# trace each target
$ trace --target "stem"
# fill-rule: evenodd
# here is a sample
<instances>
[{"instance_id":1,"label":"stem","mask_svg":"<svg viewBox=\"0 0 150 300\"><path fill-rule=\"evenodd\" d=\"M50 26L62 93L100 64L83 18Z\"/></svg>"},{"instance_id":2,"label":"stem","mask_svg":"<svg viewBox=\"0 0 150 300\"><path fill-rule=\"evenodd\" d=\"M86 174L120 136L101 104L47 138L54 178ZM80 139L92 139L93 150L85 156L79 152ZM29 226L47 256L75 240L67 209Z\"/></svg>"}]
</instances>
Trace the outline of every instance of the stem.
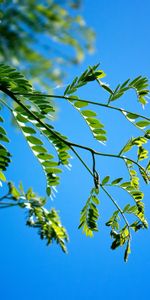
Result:
<instances>
[{"instance_id":1,"label":"stem","mask_svg":"<svg viewBox=\"0 0 150 300\"><path fill-rule=\"evenodd\" d=\"M8 198L9 193L7 193L7 194L1 197L0 200L1 201L6 198Z\"/></svg>"},{"instance_id":2,"label":"stem","mask_svg":"<svg viewBox=\"0 0 150 300\"><path fill-rule=\"evenodd\" d=\"M29 109L19 100L15 97L14 93L10 91L6 88L2 86L0 86L0 90L2 91L10 97L20 106L31 116L41 125L46 129L52 134L57 137L57 138L63 142L68 145L69 144L68 141L66 141L51 129L47 124L43 123L43 121L42 121Z\"/></svg>"},{"instance_id":3,"label":"stem","mask_svg":"<svg viewBox=\"0 0 150 300\"><path fill-rule=\"evenodd\" d=\"M95 160L95 156L93 152L92 151L92 155L93 165L93 175L96 171L95 167L96 165Z\"/></svg>"},{"instance_id":4,"label":"stem","mask_svg":"<svg viewBox=\"0 0 150 300\"><path fill-rule=\"evenodd\" d=\"M14 93L14 95L31 96L36 96L34 97L38 96L52 98L60 99L64 99L72 101L78 101L86 103L95 105L111 109L116 110L122 113L125 112L125 113L129 113L137 115L137 116L149 121L150 121L150 118L144 116L136 113L134 112L133 112L123 109L117 107L102 103L88 100L84 99L79 99L71 97L65 96L56 95L46 94L42 94L36 93L38 94L26 93Z\"/></svg>"},{"instance_id":5,"label":"stem","mask_svg":"<svg viewBox=\"0 0 150 300\"><path fill-rule=\"evenodd\" d=\"M125 160L123 161L127 160L131 161L131 162L139 167L139 169L143 170L144 173L146 173L144 168L137 162L132 159L125 157L121 157L121 156L119 157ZM125 163L126 163L126 162L125 161Z\"/></svg>"},{"instance_id":6,"label":"stem","mask_svg":"<svg viewBox=\"0 0 150 300\"><path fill-rule=\"evenodd\" d=\"M129 239L131 237L130 230L130 226L127 219L126 218L122 210L118 204L113 198L110 194L104 187L104 186L101 185L102 190L105 192L105 193L111 200L118 210L122 216L124 220L125 224L126 224L129 231Z\"/></svg>"},{"instance_id":7,"label":"stem","mask_svg":"<svg viewBox=\"0 0 150 300\"><path fill-rule=\"evenodd\" d=\"M11 204L6 203L2 202L4 203L0 203L0 204L0 209L5 208L11 207L14 206L18 206L18 203L9 203ZM1 206L1 205L5 205L3 206Z\"/></svg>"},{"instance_id":8,"label":"stem","mask_svg":"<svg viewBox=\"0 0 150 300\"><path fill-rule=\"evenodd\" d=\"M75 154L84 166L92 176L93 177L94 176L92 172L85 162L83 160L81 157L73 147L70 147L71 149Z\"/></svg>"},{"instance_id":9,"label":"stem","mask_svg":"<svg viewBox=\"0 0 150 300\"><path fill-rule=\"evenodd\" d=\"M92 154L93 168L93 172L94 184L96 189L99 189L100 184L100 180L99 175L96 169L96 165L95 156L93 152L90 154Z\"/></svg>"},{"instance_id":10,"label":"stem","mask_svg":"<svg viewBox=\"0 0 150 300\"><path fill-rule=\"evenodd\" d=\"M5 106L12 112L13 112L12 108L4 101L1 99L0 98L0 102Z\"/></svg>"}]
</instances>

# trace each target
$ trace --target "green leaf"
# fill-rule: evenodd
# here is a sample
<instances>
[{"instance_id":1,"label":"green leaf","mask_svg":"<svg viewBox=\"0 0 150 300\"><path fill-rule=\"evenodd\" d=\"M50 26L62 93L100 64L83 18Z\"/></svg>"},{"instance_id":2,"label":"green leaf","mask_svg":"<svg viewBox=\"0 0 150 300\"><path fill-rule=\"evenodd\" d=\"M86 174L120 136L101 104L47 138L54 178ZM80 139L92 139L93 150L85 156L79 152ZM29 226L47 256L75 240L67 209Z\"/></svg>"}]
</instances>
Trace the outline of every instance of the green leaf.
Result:
<instances>
[{"instance_id":1,"label":"green leaf","mask_svg":"<svg viewBox=\"0 0 150 300\"><path fill-rule=\"evenodd\" d=\"M77 100L74 99L70 101L69 99L69 101L80 113L89 127L94 137L98 141L103 143L107 141L106 131L102 128L104 128L104 125L95 117L97 116L95 112L91 110L82 110L83 107L88 105L88 103L78 101L78 97L76 97Z\"/></svg>"},{"instance_id":2,"label":"green leaf","mask_svg":"<svg viewBox=\"0 0 150 300\"><path fill-rule=\"evenodd\" d=\"M45 154L45 152L43 151L44 148L42 147L40 148L41 151L41 148L42 148L42 151L39 152L43 152L37 155L38 158L41 159L45 161L45 160L48 160L54 158L54 156L50 154L47 154L47 153ZM35 146L33 150L35 149ZM38 153L39 151L37 151ZM37 148L36 149L37 149Z\"/></svg>"},{"instance_id":3,"label":"green leaf","mask_svg":"<svg viewBox=\"0 0 150 300\"><path fill-rule=\"evenodd\" d=\"M6 131L4 130L5 129L0 126L0 134L5 135L6 135Z\"/></svg>"},{"instance_id":4,"label":"green leaf","mask_svg":"<svg viewBox=\"0 0 150 300\"><path fill-rule=\"evenodd\" d=\"M145 135L146 138L149 139L150 139L150 130L146 130Z\"/></svg>"},{"instance_id":5,"label":"green leaf","mask_svg":"<svg viewBox=\"0 0 150 300\"><path fill-rule=\"evenodd\" d=\"M98 79L105 77L107 75L101 70L97 70L95 69L99 66L98 65L94 65L96 66L90 67L83 72L80 77L75 77L71 84L68 85L64 92L64 95L68 95L72 94L78 90L78 88L82 87L82 86L87 84L87 83L95 80Z\"/></svg>"},{"instance_id":6,"label":"green leaf","mask_svg":"<svg viewBox=\"0 0 150 300\"><path fill-rule=\"evenodd\" d=\"M14 112L14 116L22 131L29 145L35 156L36 156L40 163L43 168L47 181L47 185L46 189L48 196L52 194L51 193L52 188L53 188L59 184L59 178L57 174L61 172L60 168L58 166L58 162L53 161L53 155L49 154L44 146L43 141L35 136L34 133L36 133L36 130L33 131L32 128L28 124L27 128L31 128L31 130L28 129L28 133L27 133L23 130L25 125L21 122L19 122L17 116L22 112L25 116L25 111L21 108L17 108ZM28 116L28 123L30 123L35 126L36 125L38 129L40 128L38 122L31 119L29 115ZM61 142L60 144L61 150L63 154L66 153L61 146ZM67 160L66 156L64 159ZM42 129L42 134L43 132L43 127ZM59 149L58 146L57 149Z\"/></svg>"},{"instance_id":7,"label":"green leaf","mask_svg":"<svg viewBox=\"0 0 150 300\"><path fill-rule=\"evenodd\" d=\"M9 193L13 196L14 200L18 200L20 197L20 193L14 185L10 182L9 183Z\"/></svg>"},{"instance_id":8,"label":"green leaf","mask_svg":"<svg viewBox=\"0 0 150 300\"><path fill-rule=\"evenodd\" d=\"M103 72L105 71L100 70L96 70L94 73L94 74L98 80L99 79L103 78L107 75Z\"/></svg>"},{"instance_id":9,"label":"green leaf","mask_svg":"<svg viewBox=\"0 0 150 300\"><path fill-rule=\"evenodd\" d=\"M146 171L150 172L150 161L149 161L145 169Z\"/></svg>"},{"instance_id":10,"label":"green leaf","mask_svg":"<svg viewBox=\"0 0 150 300\"><path fill-rule=\"evenodd\" d=\"M51 188L48 186L47 185L46 192L49 197L51 194Z\"/></svg>"},{"instance_id":11,"label":"green leaf","mask_svg":"<svg viewBox=\"0 0 150 300\"><path fill-rule=\"evenodd\" d=\"M68 237L66 230L62 225L58 214L54 208L49 211L45 208L40 205L37 205L39 201L37 203L36 198L34 201L30 202L29 217L28 215L27 225L34 228L38 228L38 235L39 233L41 240L45 239L47 241L47 245L50 245L54 240L60 246L63 251L63 252L67 252L67 249L65 243L69 240ZM40 199L40 202L42 201L43 203L43 199Z\"/></svg>"},{"instance_id":12,"label":"green leaf","mask_svg":"<svg viewBox=\"0 0 150 300\"><path fill-rule=\"evenodd\" d=\"M114 230L119 230L119 225L118 221L120 220L119 213L118 209L117 211L115 211L108 221L107 221L105 225L108 226L109 226Z\"/></svg>"},{"instance_id":13,"label":"green leaf","mask_svg":"<svg viewBox=\"0 0 150 300\"><path fill-rule=\"evenodd\" d=\"M0 134L0 140L4 142L10 142L10 141L6 135Z\"/></svg>"},{"instance_id":14,"label":"green leaf","mask_svg":"<svg viewBox=\"0 0 150 300\"><path fill-rule=\"evenodd\" d=\"M27 200L29 201L35 197L35 193L33 192L32 188L29 188L26 193L25 195Z\"/></svg>"},{"instance_id":15,"label":"green leaf","mask_svg":"<svg viewBox=\"0 0 150 300\"><path fill-rule=\"evenodd\" d=\"M127 152L130 151L133 145L132 143L132 139L130 139L125 145L120 152L119 155L123 155L122 154Z\"/></svg>"},{"instance_id":16,"label":"green leaf","mask_svg":"<svg viewBox=\"0 0 150 300\"><path fill-rule=\"evenodd\" d=\"M92 201L97 205L99 204L99 200L94 194L92 197Z\"/></svg>"},{"instance_id":17,"label":"green leaf","mask_svg":"<svg viewBox=\"0 0 150 300\"><path fill-rule=\"evenodd\" d=\"M89 104L81 101L76 101L74 105L76 108L80 108L84 107L88 105Z\"/></svg>"},{"instance_id":18,"label":"green leaf","mask_svg":"<svg viewBox=\"0 0 150 300\"><path fill-rule=\"evenodd\" d=\"M1 178L2 176L1 180L3 180L5 177L2 171L6 171L8 166L9 166L10 161L11 163L10 157L11 155L7 150L1 143L0 146L0 166ZM8 143L9 141L9 137L8 139L7 134L5 130L1 125L0 128L0 141L2 142L6 142ZM4 120L1 116L0 121L3 122L4 122ZM0 109L1 111L1 106Z\"/></svg>"},{"instance_id":19,"label":"green leaf","mask_svg":"<svg viewBox=\"0 0 150 300\"><path fill-rule=\"evenodd\" d=\"M147 143L147 139L144 137L138 137L133 139L132 140L132 145L137 145L139 147L146 143Z\"/></svg>"},{"instance_id":20,"label":"green leaf","mask_svg":"<svg viewBox=\"0 0 150 300\"><path fill-rule=\"evenodd\" d=\"M1 170L0 172L0 180L1 180L5 182L6 180L6 178L3 172Z\"/></svg>"},{"instance_id":21,"label":"green leaf","mask_svg":"<svg viewBox=\"0 0 150 300\"><path fill-rule=\"evenodd\" d=\"M101 183L102 185L106 185L109 181L110 180L110 176L106 176L102 181Z\"/></svg>"},{"instance_id":22,"label":"green leaf","mask_svg":"<svg viewBox=\"0 0 150 300\"><path fill-rule=\"evenodd\" d=\"M139 168L139 171L142 177L146 184L149 184L150 180L150 177L148 173L147 174L147 169Z\"/></svg>"},{"instance_id":23,"label":"green leaf","mask_svg":"<svg viewBox=\"0 0 150 300\"><path fill-rule=\"evenodd\" d=\"M11 161L10 159L11 155L4 146L0 144L0 170L5 171L6 171L6 170L8 166Z\"/></svg>"},{"instance_id":24,"label":"green leaf","mask_svg":"<svg viewBox=\"0 0 150 300\"><path fill-rule=\"evenodd\" d=\"M148 150L144 149L141 145L138 149L138 161L140 161L148 158Z\"/></svg>"},{"instance_id":25,"label":"green leaf","mask_svg":"<svg viewBox=\"0 0 150 300\"><path fill-rule=\"evenodd\" d=\"M150 125L150 122L149 121L143 120L144 121L140 121L136 122L136 126L138 126L140 128L144 129L146 127Z\"/></svg>"},{"instance_id":26,"label":"green leaf","mask_svg":"<svg viewBox=\"0 0 150 300\"><path fill-rule=\"evenodd\" d=\"M31 144L36 145L42 145L43 144L42 141L37 138L33 136L27 136L26 138Z\"/></svg>"},{"instance_id":27,"label":"green leaf","mask_svg":"<svg viewBox=\"0 0 150 300\"><path fill-rule=\"evenodd\" d=\"M32 92L32 87L29 82L30 81L26 80L24 76L19 72L15 69L9 66L2 64L0 64L0 75L1 73L0 82L1 85L6 87L9 88L10 91L15 92L16 90L21 92L24 91Z\"/></svg>"},{"instance_id":28,"label":"green leaf","mask_svg":"<svg viewBox=\"0 0 150 300\"><path fill-rule=\"evenodd\" d=\"M21 122L22 123L27 123L28 121L28 119L19 114L17 115L16 116L17 121Z\"/></svg>"},{"instance_id":29,"label":"green leaf","mask_svg":"<svg viewBox=\"0 0 150 300\"><path fill-rule=\"evenodd\" d=\"M113 92L111 88L106 84L105 85L102 81L101 83L101 87L107 91L111 94L113 94Z\"/></svg>"},{"instance_id":30,"label":"green leaf","mask_svg":"<svg viewBox=\"0 0 150 300\"><path fill-rule=\"evenodd\" d=\"M124 257L124 261L127 262L128 261L128 257L131 252L130 245L130 241L128 241L127 244L125 251Z\"/></svg>"},{"instance_id":31,"label":"green leaf","mask_svg":"<svg viewBox=\"0 0 150 300\"><path fill-rule=\"evenodd\" d=\"M123 212L123 213L128 212L130 208L130 204L128 204L124 207Z\"/></svg>"},{"instance_id":32,"label":"green leaf","mask_svg":"<svg viewBox=\"0 0 150 300\"><path fill-rule=\"evenodd\" d=\"M24 195L24 190L22 182L20 182L19 185L19 189Z\"/></svg>"},{"instance_id":33,"label":"green leaf","mask_svg":"<svg viewBox=\"0 0 150 300\"><path fill-rule=\"evenodd\" d=\"M145 77L139 76L132 81L129 80L131 79L126 80L122 85L119 84L114 91L113 94L110 95L109 102L114 101L120 98L126 91L130 89L134 89L136 93L138 100L142 105L145 105L147 102L145 96L147 96L149 94L149 90L148 89L144 89L148 87L148 79ZM129 117L130 119L130 116Z\"/></svg>"},{"instance_id":34,"label":"green leaf","mask_svg":"<svg viewBox=\"0 0 150 300\"><path fill-rule=\"evenodd\" d=\"M81 112L83 116L88 117L93 117L97 115L96 113L90 110L84 110Z\"/></svg>"},{"instance_id":35,"label":"green leaf","mask_svg":"<svg viewBox=\"0 0 150 300\"><path fill-rule=\"evenodd\" d=\"M131 113L127 113L126 115L128 119L134 120L138 118L139 116L135 114Z\"/></svg>"},{"instance_id":36,"label":"green leaf","mask_svg":"<svg viewBox=\"0 0 150 300\"><path fill-rule=\"evenodd\" d=\"M37 132L32 128L30 127L22 127L22 129L25 133L34 134Z\"/></svg>"},{"instance_id":37,"label":"green leaf","mask_svg":"<svg viewBox=\"0 0 150 300\"><path fill-rule=\"evenodd\" d=\"M110 183L113 185L115 185L121 182L123 178L117 178Z\"/></svg>"}]
</instances>

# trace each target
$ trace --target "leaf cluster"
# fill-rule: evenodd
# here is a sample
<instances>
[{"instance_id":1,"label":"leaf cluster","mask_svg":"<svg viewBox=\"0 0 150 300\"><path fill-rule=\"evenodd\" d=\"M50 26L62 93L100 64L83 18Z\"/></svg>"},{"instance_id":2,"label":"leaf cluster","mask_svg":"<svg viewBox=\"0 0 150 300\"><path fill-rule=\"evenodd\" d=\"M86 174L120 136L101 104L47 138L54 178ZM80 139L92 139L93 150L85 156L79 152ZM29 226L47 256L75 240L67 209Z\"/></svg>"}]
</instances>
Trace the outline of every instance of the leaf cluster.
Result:
<instances>
[{"instance_id":1,"label":"leaf cluster","mask_svg":"<svg viewBox=\"0 0 150 300\"><path fill-rule=\"evenodd\" d=\"M9 137L8 139L7 134L5 130L1 124L0 127L0 170L1 174L3 173L1 171L6 171L6 170L8 166L11 161L11 158L10 160L11 155L4 145L2 144L3 142L8 143L9 141ZM0 123L3 123L4 121L4 120L0 115ZM0 175L3 177L4 175ZM1 106L0 109L1 111Z\"/></svg>"},{"instance_id":2,"label":"leaf cluster","mask_svg":"<svg viewBox=\"0 0 150 300\"><path fill-rule=\"evenodd\" d=\"M99 192L98 189L94 188L91 189L90 195L86 203L81 212L79 228L83 228L83 234L84 232L86 236L92 237L94 232L98 231L98 226L97 222L99 217L99 213L97 207L98 203L99 205L99 200L97 196Z\"/></svg>"},{"instance_id":3,"label":"leaf cluster","mask_svg":"<svg viewBox=\"0 0 150 300\"><path fill-rule=\"evenodd\" d=\"M118 99L122 96L123 96L124 93L130 89L133 89L136 93L138 101L144 106L147 102L146 98L145 97L149 94L149 90L148 88L149 84L148 83L148 79L145 77L139 76L132 80L132 81L129 79L124 82L121 84L117 85L117 87L112 91L111 89L111 94L109 98L108 103L109 103Z\"/></svg>"},{"instance_id":4,"label":"leaf cluster","mask_svg":"<svg viewBox=\"0 0 150 300\"><path fill-rule=\"evenodd\" d=\"M36 228L41 239L46 241L48 246L54 242L55 242L59 245L64 252L67 252L66 243L68 240L68 236L66 230L62 225L57 211L53 208L49 210L43 206L46 204L46 198L40 197L35 194L31 187L25 192L22 184L20 182L19 188L16 188L12 182L8 182L8 193L0 199L0 209L3 208L17 206L26 211L26 225L32 228ZM4 197L8 202L2 202ZM4 182L6 180L3 178Z\"/></svg>"},{"instance_id":5,"label":"leaf cluster","mask_svg":"<svg viewBox=\"0 0 150 300\"><path fill-rule=\"evenodd\" d=\"M70 156L68 153L69 147L58 138L57 136L61 137L61 134L56 132L53 127L50 123L44 121L45 119L49 120L49 114L54 112L54 109L50 101L49 101L40 95L35 97L33 91L33 96L31 93L32 87L26 79L18 72L13 68L0 64L0 84L4 90L6 89L13 93L18 93L22 94L23 91L29 92L31 94L27 101L21 97L16 104L12 112L16 122L21 130L33 153L39 161L45 173L47 181L47 194L51 196L52 187L56 187L59 183L59 179L58 174L61 173L61 169L59 168L59 164L68 165ZM55 160L54 157L46 148L39 133L42 133L54 147L55 150L58 156L58 161ZM21 100L23 105L19 106ZM67 138L63 136L64 141ZM22 79L20 84L20 78Z\"/></svg>"}]
</instances>

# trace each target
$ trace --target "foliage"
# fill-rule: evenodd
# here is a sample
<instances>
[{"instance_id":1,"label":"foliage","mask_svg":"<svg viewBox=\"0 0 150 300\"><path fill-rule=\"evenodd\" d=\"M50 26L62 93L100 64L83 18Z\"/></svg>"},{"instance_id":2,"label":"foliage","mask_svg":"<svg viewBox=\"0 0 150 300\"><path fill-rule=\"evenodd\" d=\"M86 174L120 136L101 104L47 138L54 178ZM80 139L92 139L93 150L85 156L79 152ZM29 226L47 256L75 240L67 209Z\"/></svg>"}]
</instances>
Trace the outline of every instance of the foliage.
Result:
<instances>
[{"instance_id":1,"label":"foliage","mask_svg":"<svg viewBox=\"0 0 150 300\"><path fill-rule=\"evenodd\" d=\"M98 210L96 206L97 205L99 204L99 200L97 197L98 192L99 194L99 190L95 188L94 187L91 191L90 195L86 203L81 212L80 223L78 228L84 227L83 228L83 233L85 233L87 237L88 236L92 237L94 231L98 231L98 227L97 222L99 215Z\"/></svg>"},{"instance_id":2,"label":"foliage","mask_svg":"<svg viewBox=\"0 0 150 300\"><path fill-rule=\"evenodd\" d=\"M12 182L8 182L8 190L7 194L3 196L0 200L1 201L5 198L7 202L0 202L0 207L3 208L12 207L17 206L27 211L26 224L27 226L38 229L38 233L41 239L45 239L47 241L47 245L51 244L54 240L58 244L64 252L67 252L65 242L69 241L68 240L68 236L66 230L62 225L57 211L53 207L50 211L43 206L46 204L46 198L43 198L36 195L31 188L25 192L21 183L20 184L18 190ZM4 181L6 179L1 177Z\"/></svg>"},{"instance_id":3,"label":"foliage","mask_svg":"<svg viewBox=\"0 0 150 300\"><path fill-rule=\"evenodd\" d=\"M98 70L98 65L88 68L80 77L76 77L67 87L63 95L46 95L34 90L28 80L24 78L22 74L11 67L1 64L0 67L0 90L8 97L12 99L12 104L16 104L11 106L6 102L4 103L13 115L16 121L31 149L43 168L47 179L47 195L52 196L60 180L58 175L61 171L63 166L69 167L70 152L72 152L81 162L92 177L93 181L93 186L88 199L81 212L79 227L88 236L92 237L94 232L98 231L99 212L97 206L99 204L98 195L100 189L111 201L115 208L114 212L106 224L110 229L110 235L113 240L111 245L111 249L115 249L121 246L125 246L124 260L127 261L130 252L131 232L136 232L141 229L148 228L148 224L145 217L144 202L143 203L144 194L140 189L140 180L142 176L145 183L149 183L150 177L150 168L149 155L147 147L150 137L150 118L140 114L133 112L111 105L111 101L117 101L128 89L133 88L136 92L138 102L144 106L147 104L146 98L149 93L148 86L148 80L144 77L140 76L133 80L128 80L119 86L114 90L101 81L105 74L102 70ZM97 141L106 142L107 138L106 132L102 123L98 120L97 115L94 111L87 108L89 104L99 106L105 109L115 110L122 114L123 117L143 133L138 136L129 138L129 139L122 149L119 149L117 154L96 151L88 146L75 143L69 140L61 133L55 130L54 126L51 125L51 114L54 110L51 104L51 99L59 98L63 99L75 107L83 119L89 127L94 137ZM1 197L0 206L2 208L16 205L20 207L29 209L27 225L38 228L40 237L46 239L48 245L54 240L66 251L65 243L68 239L65 229L61 225L57 212L53 209L49 211L44 208L47 200L42 198L38 198L30 189L25 193L21 186L19 190L9 183L9 193ZM128 178L117 178L110 180L109 174L100 181L99 171L96 164L96 156L100 156L115 159L121 160L126 167L128 174ZM109 94L107 103L95 102L90 100L80 99L78 95L74 94L81 87L94 81L97 81L100 87ZM4 172L7 168L10 162L11 155L3 145L3 143L8 142L7 134L3 127L0 127L0 137L2 145L0 147L1 156L0 165L0 179L5 182L5 177ZM120 207L120 201L116 201L108 189L118 188L131 197L131 202L127 203L124 207ZM77 149L85 150L91 154L92 165L92 169L88 166L86 161L78 153ZM45 136L49 143L53 146L55 153L53 154L47 150L45 143ZM7 203L2 201L7 198ZM137 151L133 155L133 149Z\"/></svg>"},{"instance_id":4,"label":"foliage","mask_svg":"<svg viewBox=\"0 0 150 300\"><path fill-rule=\"evenodd\" d=\"M37 1L27 1L1 1L0 6L0 62L7 61L7 64L17 67L33 81L37 85L44 87L50 88L50 82L60 83L64 77L65 69L68 64L75 64L79 62L83 59L85 51L93 51L94 32L86 26L84 19L78 14L78 1L64 1L60 2L55 0Z\"/></svg>"}]
</instances>

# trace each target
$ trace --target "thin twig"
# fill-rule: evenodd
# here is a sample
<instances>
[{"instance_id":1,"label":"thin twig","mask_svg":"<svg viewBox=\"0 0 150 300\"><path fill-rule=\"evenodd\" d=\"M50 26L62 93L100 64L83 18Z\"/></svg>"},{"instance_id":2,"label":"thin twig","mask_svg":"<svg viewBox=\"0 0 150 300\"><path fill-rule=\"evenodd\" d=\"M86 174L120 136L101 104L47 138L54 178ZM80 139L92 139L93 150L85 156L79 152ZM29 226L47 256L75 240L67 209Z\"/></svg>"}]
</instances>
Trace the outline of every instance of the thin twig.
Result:
<instances>
[{"instance_id":1,"label":"thin twig","mask_svg":"<svg viewBox=\"0 0 150 300\"><path fill-rule=\"evenodd\" d=\"M1 197L0 196L0 201L3 201L1 200L6 199L9 194L8 192L7 194Z\"/></svg>"},{"instance_id":2,"label":"thin twig","mask_svg":"<svg viewBox=\"0 0 150 300\"><path fill-rule=\"evenodd\" d=\"M124 112L128 114L129 113L134 114L139 117L147 120L150 121L150 118L147 117L124 109L113 106L107 104L101 103L97 101L93 101L85 99L79 99L67 96L55 95L50 94L46 94L34 93L36 94L28 93L14 93L14 95L27 96L33 96L38 97L38 96L50 98L63 99L69 100L72 101L77 101L85 103L99 106L104 107L110 109L116 110L122 113L124 113Z\"/></svg>"},{"instance_id":3,"label":"thin twig","mask_svg":"<svg viewBox=\"0 0 150 300\"><path fill-rule=\"evenodd\" d=\"M72 147L70 147L71 149L75 154L84 166L92 176L93 178L94 176L92 172L85 162L83 160L76 150Z\"/></svg>"},{"instance_id":4,"label":"thin twig","mask_svg":"<svg viewBox=\"0 0 150 300\"><path fill-rule=\"evenodd\" d=\"M0 102L5 106L12 112L14 111L12 109L4 100L0 99Z\"/></svg>"},{"instance_id":5,"label":"thin twig","mask_svg":"<svg viewBox=\"0 0 150 300\"><path fill-rule=\"evenodd\" d=\"M20 205L18 204L20 203L9 203L11 204L2 202L1 204L0 202L0 209L5 208L16 206Z\"/></svg>"}]
</instances>

